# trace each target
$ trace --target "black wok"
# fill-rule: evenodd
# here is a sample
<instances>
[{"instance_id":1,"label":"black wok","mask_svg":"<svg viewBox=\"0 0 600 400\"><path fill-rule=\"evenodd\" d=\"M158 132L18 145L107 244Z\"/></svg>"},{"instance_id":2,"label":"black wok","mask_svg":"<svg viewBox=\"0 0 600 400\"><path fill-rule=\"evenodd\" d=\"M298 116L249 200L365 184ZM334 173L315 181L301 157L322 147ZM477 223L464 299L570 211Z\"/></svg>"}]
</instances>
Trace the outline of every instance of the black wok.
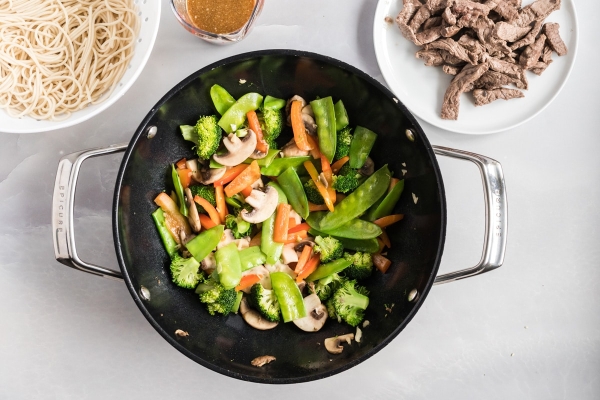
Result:
<instances>
[{"instance_id":1,"label":"black wok","mask_svg":"<svg viewBox=\"0 0 600 400\"><path fill-rule=\"evenodd\" d=\"M363 361L382 349L403 330L421 306L434 283L444 248L446 220L446 203L441 173L434 153L450 155L475 162L481 170L486 198L486 235L482 260L477 266L437 278L437 283L464 278L502 265L506 240L506 200L501 166L493 160L475 154L444 148L433 148L415 118L383 85L352 66L322 55L288 50L271 50L238 55L205 67L186 78L163 97L141 122L129 144L81 152L64 157L59 164L53 202L53 222L56 258L66 265L103 276L123 278L135 302L153 327L176 349L202 365L227 376L262 383L295 383L323 378L343 371ZM193 124L200 115L214 113L208 89L215 83L222 85L236 98L251 90L285 99L297 93L307 99L328 96L343 100L353 125L362 125L378 133L378 139L371 155L378 166L388 163L395 176L402 176L406 170L404 193L394 212L406 214L404 220L387 229L393 246L387 256L394 262L386 274L375 273L365 284L372 291L366 317L370 324L363 329L362 341L345 347L344 353L333 356L323 348L325 338L356 331L348 325L329 320L321 331L313 333L302 332L292 324L282 324L270 331L258 331L248 326L239 315L215 317L209 315L192 290L181 289L169 281L168 260L150 215L155 209L154 196L169 186L168 164L193 155L190 145L181 138L178 127L182 124ZM78 170L86 158L126 149L118 175L114 196L113 233L120 272L87 263L77 256L73 231L72 209ZM261 355L274 355L277 360L260 368L252 366L249 361ZM178 329L190 335L182 337L175 334Z\"/></svg>"}]
</instances>

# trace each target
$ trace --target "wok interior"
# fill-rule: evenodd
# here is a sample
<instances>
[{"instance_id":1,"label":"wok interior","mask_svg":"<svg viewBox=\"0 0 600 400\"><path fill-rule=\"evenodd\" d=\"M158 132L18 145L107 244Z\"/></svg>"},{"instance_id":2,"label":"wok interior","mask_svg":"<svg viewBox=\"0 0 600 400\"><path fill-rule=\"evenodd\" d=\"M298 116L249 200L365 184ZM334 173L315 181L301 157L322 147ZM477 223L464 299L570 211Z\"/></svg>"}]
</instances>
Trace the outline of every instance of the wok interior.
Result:
<instances>
[{"instance_id":1,"label":"wok interior","mask_svg":"<svg viewBox=\"0 0 600 400\"><path fill-rule=\"evenodd\" d=\"M364 360L382 348L401 331L424 299L433 281L442 253L445 230L445 203L441 175L427 139L403 105L397 103L385 88L361 72L340 62L309 53L267 51L238 56L224 61L218 67L210 66L188 77L162 99L139 127L121 166L115 196L115 241L119 260L129 288L138 306L161 335L188 357L218 372L241 379L271 383L292 383L322 378L342 371ZM346 347L342 354L333 356L326 351L323 344L325 338L356 331L353 327L330 319L321 331L314 333L301 332L293 323L282 324L270 331L258 331L248 326L239 315L211 317L192 290L181 289L170 281L169 262L150 215L156 207L152 200L159 192L171 186L167 166L183 157L194 157L190 143L183 140L178 127L182 124L194 124L200 115L215 113L209 94L210 87L217 82L237 98L250 91L287 99L297 93L309 101L317 97L333 96L334 100L342 99L348 111L351 125L363 125L380 135L371 154L378 168L387 162L395 176L402 177L406 169L404 192L394 212L406 214L404 220L387 229L393 246L386 256L394 262L384 276L376 270L365 284L371 292L366 318L370 323L363 331L362 341ZM263 355L274 355L277 360L260 368L249 365L251 360ZM151 124L159 129L155 138L148 139L144 131ZM142 285L152 294L150 301L142 300L138 294ZM416 302L407 302L408 293L416 288L420 295ZM414 142L409 141L404 133L409 127L417 134ZM287 126L280 141L284 144L292 135ZM189 336L180 338L175 335L177 328L187 332ZM413 202L412 192L418 196L418 203ZM392 312L385 309L393 304Z\"/></svg>"}]
</instances>

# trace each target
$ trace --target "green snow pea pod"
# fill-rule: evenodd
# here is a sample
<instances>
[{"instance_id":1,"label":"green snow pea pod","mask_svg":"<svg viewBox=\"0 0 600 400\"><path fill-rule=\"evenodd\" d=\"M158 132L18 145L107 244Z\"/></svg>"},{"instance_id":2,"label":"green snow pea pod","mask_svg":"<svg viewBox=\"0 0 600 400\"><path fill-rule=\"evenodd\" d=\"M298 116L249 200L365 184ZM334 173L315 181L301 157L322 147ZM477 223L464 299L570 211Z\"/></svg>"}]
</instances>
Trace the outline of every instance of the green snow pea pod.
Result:
<instances>
[{"instance_id":1,"label":"green snow pea pod","mask_svg":"<svg viewBox=\"0 0 600 400\"><path fill-rule=\"evenodd\" d=\"M176 194L179 202L180 208L179 207L180 212L183 216L187 217L188 214L188 210L186 201L183 187L178 173L173 163L172 166L172 178Z\"/></svg>"},{"instance_id":2,"label":"green snow pea pod","mask_svg":"<svg viewBox=\"0 0 600 400\"><path fill-rule=\"evenodd\" d=\"M178 250L176 242L171 235L165 224L164 214L161 208L157 208L152 214L152 216L156 226L165 249L171 258L175 254Z\"/></svg>"},{"instance_id":3,"label":"green snow pea pod","mask_svg":"<svg viewBox=\"0 0 600 400\"><path fill-rule=\"evenodd\" d=\"M200 262L217 246L223 235L224 229L224 225L219 225L201 232L195 237L193 239L186 243L186 247L195 259Z\"/></svg>"},{"instance_id":4,"label":"green snow pea pod","mask_svg":"<svg viewBox=\"0 0 600 400\"><path fill-rule=\"evenodd\" d=\"M309 215L306 221L310 227L319 230L328 235L352 239L370 239L378 237L382 232L381 228L373 223L356 218L349 221L338 227L331 229L323 229L320 223L322 220L328 213L326 210L321 212L314 212Z\"/></svg>"},{"instance_id":5,"label":"green snow pea pod","mask_svg":"<svg viewBox=\"0 0 600 400\"><path fill-rule=\"evenodd\" d=\"M301 156L297 157L291 157L277 158L273 160L269 166L261 168L261 174L267 176L279 176L282 172L291 167L294 168L298 167L306 161L312 158L309 156Z\"/></svg>"},{"instance_id":6,"label":"green snow pea pod","mask_svg":"<svg viewBox=\"0 0 600 400\"><path fill-rule=\"evenodd\" d=\"M272 288L277 298L281 311L284 322L289 322L306 316L306 311L302 295L294 280L287 274L283 272L272 272L270 276Z\"/></svg>"},{"instance_id":7,"label":"green snow pea pod","mask_svg":"<svg viewBox=\"0 0 600 400\"><path fill-rule=\"evenodd\" d=\"M263 104L263 108L267 109L278 110L282 109L286 105L286 101L282 99L276 98L269 95L266 95L264 99Z\"/></svg>"},{"instance_id":8,"label":"green snow pea pod","mask_svg":"<svg viewBox=\"0 0 600 400\"><path fill-rule=\"evenodd\" d=\"M244 292L240 290L236 292L236 300L232 308L231 312L235 313L236 314L238 313L239 309L243 296Z\"/></svg>"},{"instance_id":9,"label":"green snow pea pod","mask_svg":"<svg viewBox=\"0 0 600 400\"><path fill-rule=\"evenodd\" d=\"M259 246L251 246L240 251L239 254L241 265L242 271L245 271L254 267L265 263L267 258L265 254L261 250Z\"/></svg>"},{"instance_id":10,"label":"green snow pea pod","mask_svg":"<svg viewBox=\"0 0 600 400\"><path fill-rule=\"evenodd\" d=\"M368 239L353 239L338 237L324 233L315 229L309 229L309 234L315 237L318 236L324 237L327 236L331 236L340 241L345 249L369 253L376 253L379 249L379 244L376 238Z\"/></svg>"},{"instance_id":11,"label":"green snow pea pod","mask_svg":"<svg viewBox=\"0 0 600 400\"><path fill-rule=\"evenodd\" d=\"M319 141L319 150L326 158L331 163L335 154L337 137L336 132L336 118L334 104L331 95L327 97L311 101L310 104L315 115L315 121L317 125L317 134Z\"/></svg>"},{"instance_id":12,"label":"green snow pea pod","mask_svg":"<svg viewBox=\"0 0 600 400\"><path fill-rule=\"evenodd\" d=\"M218 113L222 116L235 102L235 98L225 89L221 85L216 84L211 87L210 91L210 95L214 105Z\"/></svg>"},{"instance_id":13,"label":"green snow pea pod","mask_svg":"<svg viewBox=\"0 0 600 400\"><path fill-rule=\"evenodd\" d=\"M261 243L260 247L262 252L266 255L266 263L270 264L274 264L280 259L283 249L284 244L275 242L273 241L274 225L275 225L276 213L274 212L271 216L264 221L262 226ZM270 182L267 186L271 186L277 190L279 197L278 204L287 203L287 198L285 194L279 186L279 185L274 182Z\"/></svg>"},{"instance_id":14,"label":"green snow pea pod","mask_svg":"<svg viewBox=\"0 0 600 400\"><path fill-rule=\"evenodd\" d=\"M352 264L352 261L344 258L341 258L325 264L320 265L315 271L306 278L306 281L309 282L315 281L326 277L336 273L340 272Z\"/></svg>"},{"instance_id":15,"label":"green snow pea pod","mask_svg":"<svg viewBox=\"0 0 600 400\"><path fill-rule=\"evenodd\" d=\"M373 205L385 192L389 185L391 174L386 164L381 168L369 177L353 192L336 205L334 211L326 214L319 223L319 230L325 231L329 231L341 226L355 218L361 215Z\"/></svg>"},{"instance_id":16,"label":"green snow pea pod","mask_svg":"<svg viewBox=\"0 0 600 400\"><path fill-rule=\"evenodd\" d=\"M242 162L245 164L250 164L254 161L257 161L259 167L268 167L272 162L279 154L281 150L275 149L269 149L267 155L264 157L260 159L255 159L249 158Z\"/></svg>"},{"instance_id":17,"label":"green snow pea pod","mask_svg":"<svg viewBox=\"0 0 600 400\"><path fill-rule=\"evenodd\" d=\"M368 221L373 221L380 218L391 214L401 195L403 191L404 187L404 180L400 180L393 188L376 203L371 207L365 215L365 219Z\"/></svg>"},{"instance_id":18,"label":"green snow pea pod","mask_svg":"<svg viewBox=\"0 0 600 400\"><path fill-rule=\"evenodd\" d=\"M220 283L227 289L231 289L238 285L241 279L242 275L241 263L238 250L236 243L231 243L223 247L222 247L215 252L216 268L219 278Z\"/></svg>"},{"instance_id":19,"label":"green snow pea pod","mask_svg":"<svg viewBox=\"0 0 600 400\"><path fill-rule=\"evenodd\" d=\"M290 167L280 174L277 181L287 198L289 203L296 212L305 220L309 215L308 201L301 181L295 169Z\"/></svg>"},{"instance_id":20,"label":"green snow pea pod","mask_svg":"<svg viewBox=\"0 0 600 400\"><path fill-rule=\"evenodd\" d=\"M250 92L244 95L237 100L222 116L218 123L219 126L228 134L238 129L245 121L247 112L258 109L263 100L263 96L257 93Z\"/></svg>"},{"instance_id":21,"label":"green snow pea pod","mask_svg":"<svg viewBox=\"0 0 600 400\"><path fill-rule=\"evenodd\" d=\"M347 112L341 99L337 102L336 102L334 106L336 123L336 130L339 131L349 125L349 119L347 113Z\"/></svg>"},{"instance_id":22,"label":"green snow pea pod","mask_svg":"<svg viewBox=\"0 0 600 400\"><path fill-rule=\"evenodd\" d=\"M369 129L359 126L357 126L354 131L354 135L350 146L349 157L349 164L351 168L360 169L364 164L375 142L377 135Z\"/></svg>"}]
</instances>

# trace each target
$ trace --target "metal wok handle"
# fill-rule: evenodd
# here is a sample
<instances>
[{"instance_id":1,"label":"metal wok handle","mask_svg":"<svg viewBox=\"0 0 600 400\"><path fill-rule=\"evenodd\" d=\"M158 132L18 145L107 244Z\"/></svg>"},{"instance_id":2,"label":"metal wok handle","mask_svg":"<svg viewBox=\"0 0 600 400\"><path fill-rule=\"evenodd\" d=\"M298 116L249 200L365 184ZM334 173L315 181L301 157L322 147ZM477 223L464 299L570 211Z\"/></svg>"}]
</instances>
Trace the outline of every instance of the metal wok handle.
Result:
<instances>
[{"instance_id":1,"label":"metal wok handle","mask_svg":"<svg viewBox=\"0 0 600 400\"><path fill-rule=\"evenodd\" d=\"M101 276L119 279L123 279L121 272L88 263L80 259L76 250L74 233L73 214L76 185L80 168L83 162L89 158L124 151L128 143L112 145L108 147L86 150L70 154L62 157L59 163L53 194L52 211L52 223L55 258L64 265L86 272Z\"/></svg>"},{"instance_id":2,"label":"metal wok handle","mask_svg":"<svg viewBox=\"0 0 600 400\"><path fill-rule=\"evenodd\" d=\"M478 264L473 267L437 276L433 284L441 284L469 277L496 269L503 264L506 246L507 224L507 204L506 191L503 173L500 163L493 159L475 153L439 146L433 146L434 152L439 155L470 161L476 164L481 173L485 200L485 225L484 244L482 257Z\"/></svg>"}]
</instances>

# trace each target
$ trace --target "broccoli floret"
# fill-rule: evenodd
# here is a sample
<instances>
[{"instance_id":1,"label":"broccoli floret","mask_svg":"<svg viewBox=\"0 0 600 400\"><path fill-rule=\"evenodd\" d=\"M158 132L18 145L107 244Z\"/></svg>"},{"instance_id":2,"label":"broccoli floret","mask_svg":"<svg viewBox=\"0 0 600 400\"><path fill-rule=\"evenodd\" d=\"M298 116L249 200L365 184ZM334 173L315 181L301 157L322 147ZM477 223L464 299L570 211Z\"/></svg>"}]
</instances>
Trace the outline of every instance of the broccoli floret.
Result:
<instances>
[{"instance_id":1,"label":"broccoli floret","mask_svg":"<svg viewBox=\"0 0 600 400\"><path fill-rule=\"evenodd\" d=\"M317 281L315 285L311 287L311 291L316 294L322 302L324 302L329 299L332 295L342 284L344 280L341 276L336 273L328 276Z\"/></svg>"},{"instance_id":2,"label":"broccoli floret","mask_svg":"<svg viewBox=\"0 0 600 400\"><path fill-rule=\"evenodd\" d=\"M362 322L364 318L364 311L367 307L369 303L368 292L365 288L357 285L355 280L350 280L344 282L334 293L331 300L337 316L350 325L354 327Z\"/></svg>"},{"instance_id":3,"label":"broccoli floret","mask_svg":"<svg viewBox=\"0 0 600 400\"><path fill-rule=\"evenodd\" d=\"M199 272L200 263L192 257L188 258L181 257L177 252L172 257L170 267L173 282L177 285L184 288L191 289L195 288L202 276L202 272Z\"/></svg>"},{"instance_id":4,"label":"broccoli floret","mask_svg":"<svg viewBox=\"0 0 600 400\"><path fill-rule=\"evenodd\" d=\"M337 175L334 175L333 182L333 188L337 191L343 193L347 193L352 191L357 188L360 184L360 180L361 176L356 169L351 168L347 162L340 170Z\"/></svg>"},{"instance_id":5,"label":"broccoli floret","mask_svg":"<svg viewBox=\"0 0 600 400\"><path fill-rule=\"evenodd\" d=\"M312 179L310 179L305 182L303 186L308 200L310 202L317 205L321 205L325 203L325 202L322 196L319 192L316 186L316 185Z\"/></svg>"},{"instance_id":6,"label":"broccoli floret","mask_svg":"<svg viewBox=\"0 0 600 400\"><path fill-rule=\"evenodd\" d=\"M207 201L214 206L216 206L215 190L214 186L196 185L190 185L189 188L193 196L197 195L203 198ZM204 213L206 212L202 206L196 204L197 209L199 213Z\"/></svg>"},{"instance_id":7,"label":"broccoli floret","mask_svg":"<svg viewBox=\"0 0 600 400\"><path fill-rule=\"evenodd\" d=\"M196 292L199 296L201 302L206 304L209 314L214 315L218 313L225 315L230 313L237 299L237 295L235 289L227 289L211 276L207 278L202 277L200 282L196 288Z\"/></svg>"},{"instance_id":8,"label":"broccoli floret","mask_svg":"<svg viewBox=\"0 0 600 400\"><path fill-rule=\"evenodd\" d=\"M263 136L265 140L269 145L269 149L276 149L277 147L276 140L280 134L283 128L284 123L284 119L282 110L266 109L262 109L259 118L261 128L263 132Z\"/></svg>"},{"instance_id":9,"label":"broccoli floret","mask_svg":"<svg viewBox=\"0 0 600 400\"><path fill-rule=\"evenodd\" d=\"M263 316L268 320L274 322L279 322L280 318L280 307L276 296L273 290L266 289L259 283L257 283L252 286L250 294L250 302L260 313Z\"/></svg>"},{"instance_id":10,"label":"broccoli floret","mask_svg":"<svg viewBox=\"0 0 600 400\"><path fill-rule=\"evenodd\" d=\"M337 316L334 305L333 299L331 296L325 303L326 307L328 312L329 318L334 319L338 319L338 322L341 322L341 319Z\"/></svg>"},{"instance_id":11,"label":"broccoli floret","mask_svg":"<svg viewBox=\"0 0 600 400\"><path fill-rule=\"evenodd\" d=\"M336 151L334 156L334 160L338 160L344 157L349 155L350 147L351 142L353 138L350 127L347 126L338 132L337 131L337 136Z\"/></svg>"},{"instance_id":12,"label":"broccoli floret","mask_svg":"<svg viewBox=\"0 0 600 400\"><path fill-rule=\"evenodd\" d=\"M371 274L373 270L373 265L372 258L370 253L361 252L357 252L353 254L346 252L345 251L343 257L348 260L352 261L352 264L343 270L343 274L347 277L351 279L362 280L368 278Z\"/></svg>"},{"instance_id":13,"label":"broccoli floret","mask_svg":"<svg viewBox=\"0 0 600 400\"><path fill-rule=\"evenodd\" d=\"M342 243L338 240L330 236L324 237L318 236L314 239L316 244L313 249L316 253L320 253L320 259L322 263L326 263L339 258L343 256L343 247Z\"/></svg>"},{"instance_id":14,"label":"broccoli floret","mask_svg":"<svg viewBox=\"0 0 600 400\"><path fill-rule=\"evenodd\" d=\"M205 160L209 159L216 151L219 147L222 136L222 130L218 123L218 118L214 114L209 116L202 116L195 125L197 137L196 150L198 157Z\"/></svg>"},{"instance_id":15,"label":"broccoli floret","mask_svg":"<svg viewBox=\"0 0 600 400\"><path fill-rule=\"evenodd\" d=\"M235 239L240 239L249 236L251 233L252 228L252 224L244 220L238 215L237 217L229 213L226 217L225 223L226 229L230 229Z\"/></svg>"}]
</instances>

